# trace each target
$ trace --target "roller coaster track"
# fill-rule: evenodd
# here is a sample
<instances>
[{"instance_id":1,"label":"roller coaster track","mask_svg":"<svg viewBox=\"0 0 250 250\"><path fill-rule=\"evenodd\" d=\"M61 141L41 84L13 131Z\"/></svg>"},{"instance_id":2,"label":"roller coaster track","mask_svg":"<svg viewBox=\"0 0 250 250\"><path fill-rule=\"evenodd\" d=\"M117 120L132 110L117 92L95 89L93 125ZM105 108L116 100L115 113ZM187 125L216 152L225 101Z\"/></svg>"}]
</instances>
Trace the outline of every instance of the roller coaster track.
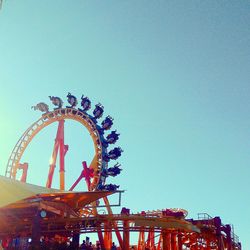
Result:
<instances>
[{"instance_id":1,"label":"roller coaster track","mask_svg":"<svg viewBox=\"0 0 250 250\"><path fill-rule=\"evenodd\" d=\"M22 135L17 142L8 160L6 169L5 176L15 179L18 167L22 156L25 150L36 134L40 132L44 128L52 123L62 120L69 119L74 120L79 122L87 128L91 136L95 146L95 156L91 163L90 167L94 169L95 175L92 182L92 187L98 183L102 167L105 167L106 163L102 161L102 157L104 149L102 148L100 136L95 123L85 113L73 108L61 108L45 114L39 119L30 126Z\"/></svg>"}]
</instances>

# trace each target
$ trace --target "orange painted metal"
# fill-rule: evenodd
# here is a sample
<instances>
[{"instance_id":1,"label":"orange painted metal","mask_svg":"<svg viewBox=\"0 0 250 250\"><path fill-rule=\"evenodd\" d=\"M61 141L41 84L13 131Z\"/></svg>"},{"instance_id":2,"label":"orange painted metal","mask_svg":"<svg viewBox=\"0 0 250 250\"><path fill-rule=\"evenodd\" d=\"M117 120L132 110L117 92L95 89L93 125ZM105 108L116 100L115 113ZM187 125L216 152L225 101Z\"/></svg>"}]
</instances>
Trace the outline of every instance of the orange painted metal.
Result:
<instances>
[{"instance_id":1,"label":"orange painted metal","mask_svg":"<svg viewBox=\"0 0 250 250\"><path fill-rule=\"evenodd\" d=\"M91 163L88 168L86 162L83 162L83 170L79 177L73 185L70 190L73 190L80 180L84 178L87 184L88 194L78 194L73 192L57 194L49 194L37 195L28 199L22 203L18 202L7 207L7 210L0 210L0 223L0 239L3 240L7 237L15 235L22 235L31 236L32 230L32 222L40 208L47 211L50 217L46 218L40 220L41 234L48 235L61 234L65 236L71 237L72 233L97 233L101 247L101 249L111 249L114 232L121 250L130 250L130 245L131 233L136 232L139 234L137 249L142 250L148 249L153 250L180 250L184 249L197 250L241 250L241 244L233 239L230 225L223 225L219 217L211 218L211 217L194 220L189 220L185 219L186 214L185 210L175 209L167 209L133 215L127 214L113 214L109 201L107 197L108 193L103 194L91 192L96 189L100 176L102 154L102 147L100 144L100 137L93 121L82 112L71 108L53 110L45 114L24 133L16 145L10 157L6 171L6 175L13 179L16 179L17 170L23 170L21 181L26 182L28 165L20 164L21 157L28 145L37 133L44 128L54 122L59 122L50 164L46 187L51 188L57 157L59 152L59 158L60 190L65 190L65 155L69 147L64 144L64 125L65 119L71 119L79 122L87 128L93 140L95 149L95 154ZM99 215L97 209L97 205L102 197L108 213L107 215ZM3 217L6 211L8 212L8 217ZM20 231L16 231L18 227Z\"/></svg>"},{"instance_id":2,"label":"orange painted metal","mask_svg":"<svg viewBox=\"0 0 250 250\"><path fill-rule=\"evenodd\" d=\"M59 129L57 130L60 130L59 143L60 161L59 176L60 174L60 190L65 190L65 159L64 161L65 156L65 152L64 135L64 120L60 120L59 123Z\"/></svg>"},{"instance_id":3,"label":"orange painted metal","mask_svg":"<svg viewBox=\"0 0 250 250\"><path fill-rule=\"evenodd\" d=\"M124 220L123 223L123 244L122 249L125 250L129 250L130 248L130 229L129 222L128 220Z\"/></svg>"},{"instance_id":4,"label":"orange painted metal","mask_svg":"<svg viewBox=\"0 0 250 250\"><path fill-rule=\"evenodd\" d=\"M101 140L95 124L91 119L82 112L78 110L71 108L62 108L43 114L43 116L35 122L26 130L18 141L13 150L9 158L5 174L5 176L15 179L20 161L23 154L29 144L36 135L44 128L48 126L53 123L63 121L68 119L77 121L87 128L93 141L95 150L95 154L92 161L90 165L94 172L94 176L91 182L90 186L90 190L95 190L95 189L100 177L99 175L101 167L102 157L102 148L100 144ZM46 186L49 187L52 185L52 180L51 176L53 176L55 167L56 157L58 153L59 147L59 140L58 143L55 142L51 160L50 165L47 183ZM64 176L62 168L61 171L61 188L63 188ZM64 149L63 148L63 144L61 140L61 154L63 157L63 151L65 152L67 148L65 144ZM62 156L62 160L64 159Z\"/></svg>"},{"instance_id":5,"label":"orange painted metal","mask_svg":"<svg viewBox=\"0 0 250 250\"><path fill-rule=\"evenodd\" d=\"M26 182L27 176L28 167L28 163L22 163L24 164L19 164L18 169L19 169L23 170L22 175L20 179L21 182Z\"/></svg>"},{"instance_id":6,"label":"orange painted metal","mask_svg":"<svg viewBox=\"0 0 250 250\"><path fill-rule=\"evenodd\" d=\"M130 237L133 232L139 232L140 238L137 248L139 250L151 249L178 250L184 249L201 250L207 250L211 249L216 250L226 250L230 249L225 235L223 234L219 235L221 243L219 243L218 235L216 235L216 230L212 230L209 232L204 226L206 225L201 220L199 225L200 231L198 232L190 231L190 228L185 223L186 229L177 229L173 227L170 219L170 223L168 223L168 219L165 219L165 224L164 228L156 226L152 229L150 221L159 222L159 225L163 225L161 217L151 218L146 215L123 215L119 214L107 215L99 215L88 217L65 218L59 213L58 217L53 217L46 221L46 218L41 221L42 232L46 235L61 234L70 236L72 231L76 231L80 233L86 233L86 229L88 228L88 233L98 232L99 239L102 249L110 249L110 245L112 240L111 232L114 232L114 222L117 222L119 232L123 232L123 243L120 247L125 250L130 249ZM21 210L17 213L17 210L13 210L13 214L12 221L6 221L8 228L13 236L18 224L19 231L15 234L25 233L21 229L23 228L27 230L32 227L32 220L19 220L21 218L25 218L30 213L30 218L32 219L32 209L27 207ZM1 227L5 224L0 225L0 239L4 239L3 230L6 234L6 227ZM241 250L240 244L235 242L232 246L231 250ZM136 220L144 220L144 225L148 224L150 226L136 226ZM10 218L11 214L11 209L9 209L7 218ZM22 216L16 217L17 214L24 214ZM28 236L31 235L26 231ZM30 206L28 202L26 206ZM98 222L95 226L94 222ZM158 237L154 237L156 233Z\"/></svg>"},{"instance_id":7,"label":"orange painted metal","mask_svg":"<svg viewBox=\"0 0 250 250\"><path fill-rule=\"evenodd\" d=\"M111 225L112 225L112 227L114 230L120 246L123 246L123 240L121 236L120 232L118 228L117 222L115 221L113 221ZM103 197L104 202L106 206L107 212L108 210L108 214L111 218L113 217L113 213L111 208L107 197ZM111 245L110 246L111 248Z\"/></svg>"}]
</instances>

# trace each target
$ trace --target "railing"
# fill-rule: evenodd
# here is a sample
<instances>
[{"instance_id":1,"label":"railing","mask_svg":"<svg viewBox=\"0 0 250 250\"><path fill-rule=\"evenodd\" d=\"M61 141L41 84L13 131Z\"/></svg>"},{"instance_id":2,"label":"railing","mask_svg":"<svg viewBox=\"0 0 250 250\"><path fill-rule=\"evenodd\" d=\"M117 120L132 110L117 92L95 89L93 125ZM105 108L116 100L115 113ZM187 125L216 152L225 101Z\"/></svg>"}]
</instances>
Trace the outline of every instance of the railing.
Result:
<instances>
[{"instance_id":1,"label":"railing","mask_svg":"<svg viewBox=\"0 0 250 250\"><path fill-rule=\"evenodd\" d=\"M209 220L213 219L209 214L205 213L198 213L198 220Z\"/></svg>"}]
</instances>

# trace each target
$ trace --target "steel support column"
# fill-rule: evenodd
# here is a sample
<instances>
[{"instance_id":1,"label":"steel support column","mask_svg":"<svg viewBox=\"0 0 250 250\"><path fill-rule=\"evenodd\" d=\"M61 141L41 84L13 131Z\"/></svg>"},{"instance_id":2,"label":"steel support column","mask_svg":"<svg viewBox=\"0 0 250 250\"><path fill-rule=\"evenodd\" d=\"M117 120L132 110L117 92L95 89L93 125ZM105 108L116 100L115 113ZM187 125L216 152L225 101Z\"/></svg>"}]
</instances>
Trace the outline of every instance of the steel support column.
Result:
<instances>
[{"instance_id":1,"label":"steel support column","mask_svg":"<svg viewBox=\"0 0 250 250\"><path fill-rule=\"evenodd\" d=\"M123 246L122 250L129 250L130 248L130 238L129 225L129 221L125 220L123 223Z\"/></svg>"}]
</instances>

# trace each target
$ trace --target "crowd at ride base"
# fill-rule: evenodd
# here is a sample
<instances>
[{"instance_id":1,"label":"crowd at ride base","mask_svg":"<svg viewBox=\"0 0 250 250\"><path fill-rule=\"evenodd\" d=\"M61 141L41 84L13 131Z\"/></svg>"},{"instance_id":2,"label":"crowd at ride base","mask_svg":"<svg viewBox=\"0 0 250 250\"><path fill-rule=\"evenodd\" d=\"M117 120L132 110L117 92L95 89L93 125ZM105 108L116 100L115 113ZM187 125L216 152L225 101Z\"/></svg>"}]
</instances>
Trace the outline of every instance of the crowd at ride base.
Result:
<instances>
[{"instance_id":1,"label":"crowd at ride base","mask_svg":"<svg viewBox=\"0 0 250 250\"><path fill-rule=\"evenodd\" d=\"M100 242L99 244L97 241L96 245L93 245L92 242L90 242L88 237L86 237L86 240L83 240L82 243L79 248L81 250L101 250ZM113 241L112 245L111 250L116 250L118 249Z\"/></svg>"},{"instance_id":2,"label":"crowd at ride base","mask_svg":"<svg viewBox=\"0 0 250 250\"><path fill-rule=\"evenodd\" d=\"M100 245L99 241L96 241L94 245L91 241L89 237L88 238L87 236L85 240L82 240L81 244L77 244L72 241L69 241L64 238L54 238L42 237L40 240L40 245L38 246L32 246L32 242L31 239L25 238L17 238L7 243L7 242L0 241L0 250L31 250L35 249L46 250L104 250ZM122 250L122 248L118 246L113 241L111 248L105 250ZM129 249L134 250L138 249L134 245Z\"/></svg>"},{"instance_id":3,"label":"crowd at ride base","mask_svg":"<svg viewBox=\"0 0 250 250\"><path fill-rule=\"evenodd\" d=\"M62 241L47 241L46 238L41 242L41 245L40 249L43 250L50 250L54 249L63 250L102 250L100 243L98 241L94 244L90 241L88 237L87 236L85 241L84 239L80 245L74 245L76 244L72 242ZM113 242L110 250L117 250L119 249L114 242ZM29 250L29 248L27 249Z\"/></svg>"}]
</instances>

